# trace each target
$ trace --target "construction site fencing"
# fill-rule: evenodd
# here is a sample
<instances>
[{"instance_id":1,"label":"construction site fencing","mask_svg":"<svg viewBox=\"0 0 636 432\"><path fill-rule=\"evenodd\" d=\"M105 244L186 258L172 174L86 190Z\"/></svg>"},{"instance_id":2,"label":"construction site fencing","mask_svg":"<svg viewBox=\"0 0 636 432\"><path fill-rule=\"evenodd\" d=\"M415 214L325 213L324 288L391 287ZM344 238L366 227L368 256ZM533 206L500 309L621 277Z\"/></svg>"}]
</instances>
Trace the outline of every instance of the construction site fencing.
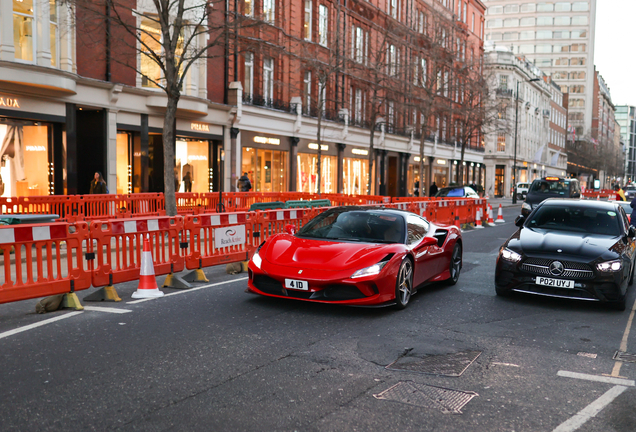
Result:
<instances>
[{"instance_id":1,"label":"construction site fencing","mask_svg":"<svg viewBox=\"0 0 636 432\"><path fill-rule=\"evenodd\" d=\"M87 222L69 223L61 223L8 226L0 227L0 303L4 303L83 290L91 287L91 273L83 256L83 251L86 247L89 236L89 231Z\"/></svg>"},{"instance_id":2,"label":"construction site fencing","mask_svg":"<svg viewBox=\"0 0 636 432\"><path fill-rule=\"evenodd\" d=\"M86 289L91 286L100 287L139 280L144 238L149 237L156 275L165 275L249 259L261 243L273 235L285 232L288 224L298 230L317 215L331 207L318 207L245 212L204 213L181 216L149 216L140 218L114 219L27 225L0 226L0 303L16 301L56 294L62 294ZM416 201L380 202L359 204L401 209L418 214L437 224L448 225L470 224L477 221L478 209L484 219L487 201L482 199L432 200L421 199ZM149 195L135 200L135 205L140 206L139 211L153 211L159 208L144 207L157 202L157 197ZM91 198L89 206L83 206L97 212L104 212L117 201L109 201L105 208L100 209ZM184 205L194 208L196 196L190 195Z\"/></svg>"}]
</instances>

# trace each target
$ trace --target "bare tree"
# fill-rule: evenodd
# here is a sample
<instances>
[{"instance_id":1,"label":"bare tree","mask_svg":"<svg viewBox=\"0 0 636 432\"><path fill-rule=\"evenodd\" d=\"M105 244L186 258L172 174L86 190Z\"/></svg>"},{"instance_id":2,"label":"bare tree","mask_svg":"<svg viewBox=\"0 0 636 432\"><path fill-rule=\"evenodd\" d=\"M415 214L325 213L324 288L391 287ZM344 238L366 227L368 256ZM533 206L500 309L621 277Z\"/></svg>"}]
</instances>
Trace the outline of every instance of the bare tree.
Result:
<instances>
[{"instance_id":1,"label":"bare tree","mask_svg":"<svg viewBox=\"0 0 636 432\"><path fill-rule=\"evenodd\" d=\"M141 76L142 80L162 90L167 97L162 139L164 166L164 192L167 215L177 215L174 172L175 158L174 149L176 112L188 72L204 59L226 57L235 39L230 36L242 27L259 23L258 19L246 20L242 15L225 10L225 2L218 0L64 0L73 10L78 25L89 31L83 32L82 37L89 38L97 33L90 32L91 23L99 27L106 22L106 31L114 39L111 43L112 51L134 53L134 58L107 54L113 62L122 64Z\"/></svg>"}]
</instances>

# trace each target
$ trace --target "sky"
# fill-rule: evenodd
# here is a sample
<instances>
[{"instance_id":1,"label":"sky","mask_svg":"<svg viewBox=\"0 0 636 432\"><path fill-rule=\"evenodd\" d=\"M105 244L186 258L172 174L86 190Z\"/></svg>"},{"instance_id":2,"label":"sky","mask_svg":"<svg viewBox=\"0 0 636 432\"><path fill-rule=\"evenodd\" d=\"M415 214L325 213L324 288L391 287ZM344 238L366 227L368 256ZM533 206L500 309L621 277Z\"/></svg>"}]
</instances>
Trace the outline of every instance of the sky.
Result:
<instances>
[{"instance_id":1,"label":"sky","mask_svg":"<svg viewBox=\"0 0 636 432\"><path fill-rule=\"evenodd\" d=\"M609 87L613 104L618 105L636 105L636 57L632 43L632 39L635 33L636 1L630 0L597 0L595 46L594 61L597 69Z\"/></svg>"}]
</instances>

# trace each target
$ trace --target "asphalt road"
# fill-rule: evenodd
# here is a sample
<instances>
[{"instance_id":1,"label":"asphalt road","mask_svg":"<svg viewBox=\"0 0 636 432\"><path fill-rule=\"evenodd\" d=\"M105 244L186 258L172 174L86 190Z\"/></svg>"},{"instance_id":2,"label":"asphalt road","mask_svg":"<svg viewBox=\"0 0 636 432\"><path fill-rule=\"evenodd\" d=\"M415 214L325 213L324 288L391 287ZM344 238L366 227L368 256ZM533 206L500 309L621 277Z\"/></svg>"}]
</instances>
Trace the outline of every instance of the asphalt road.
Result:
<instances>
[{"instance_id":1,"label":"asphalt road","mask_svg":"<svg viewBox=\"0 0 636 432\"><path fill-rule=\"evenodd\" d=\"M226 275L223 268L206 269L210 282L190 291L163 290L175 294L141 303L131 300L134 284L118 285L121 303L83 303L96 309L77 312L66 310L39 316L34 313L35 300L0 305L0 431L62 430L67 431L429 431L634 431L636 422L633 381L636 377L635 364L611 359L622 344L626 352L636 352L635 332L626 333L636 290L629 291L628 310L619 313L594 304L517 296L504 299L494 296L494 262L499 247L514 230L515 209L504 209L505 224L465 233L464 269L456 287L431 286L420 291L406 310L350 308L262 298L245 293L245 274ZM462 372L458 377L413 371L424 366L437 373ZM607 376L623 377L613 383L594 381ZM386 369L395 361L411 370Z\"/></svg>"}]
</instances>

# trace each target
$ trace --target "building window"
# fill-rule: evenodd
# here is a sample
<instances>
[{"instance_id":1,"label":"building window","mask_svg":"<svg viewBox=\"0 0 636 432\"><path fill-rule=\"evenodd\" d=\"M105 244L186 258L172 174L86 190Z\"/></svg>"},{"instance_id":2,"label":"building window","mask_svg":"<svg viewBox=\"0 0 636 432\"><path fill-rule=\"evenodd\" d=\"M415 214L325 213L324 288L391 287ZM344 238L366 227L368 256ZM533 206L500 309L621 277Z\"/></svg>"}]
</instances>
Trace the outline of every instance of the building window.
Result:
<instances>
[{"instance_id":1,"label":"building window","mask_svg":"<svg viewBox=\"0 0 636 432\"><path fill-rule=\"evenodd\" d=\"M143 30L140 35L141 43L141 55L140 68L142 83L142 87L158 88L162 78L162 73L160 65L154 60L153 56L157 56L161 58L162 54L161 35L160 23L158 21L145 18L141 22L141 27Z\"/></svg>"},{"instance_id":2,"label":"building window","mask_svg":"<svg viewBox=\"0 0 636 432\"><path fill-rule=\"evenodd\" d=\"M359 63L365 63L367 56L367 47L365 43L367 37L366 32L361 28L353 25L352 30L352 59Z\"/></svg>"},{"instance_id":3,"label":"building window","mask_svg":"<svg viewBox=\"0 0 636 432\"><path fill-rule=\"evenodd\" d=\"M304 40L311 40L312 36L311 26L312 24L312 0L305 0L304 13Z\"/></svg>"},{"instance_id":4,"label":"building window","mask_svg":"<svg viewBox=\"0 0 636 432\"><path fill-rule=\"evenodd\" d=\"M499 78L499 89L502 90L507 90L508 88L508 75L500 75Z\"/></svg>"},{"instance_id":5,"label":"building window","mask_svg":"<svg viewBox=\"0 0 636 432\"><path fill-rule=\"evenodd\" d=\"M573 17L572 18L572 25L587 25L588 23L588 17L586 16L575 16Z\"/></svg>"},{"instance_id":6,"label":"building window","mask_svg":"<svg viewBox=\"0 0 636 432\"><path fill-rule=\"evenodd\" d=\"M571 4L568 2L557 2L555 5L555 11L558 12L569 12L571 9Z\"/></svg>"},{"instance_id":7,"label":"building window","mask_svg":"<svg viewBox=\"0 0 636 432\"><path fill-rule=\"evenodd\" d=\"M552 3L539 3L537 6L537 12L552 12L554 9L554 7Z\"/></svg>"},{"instance_id":8,"label":"building window","mask_svg":"<svg viewBox=\"0 0 636 432\"><path fill-rule=\"evenodd\" d=\"M263 64L263 96L267 105L273 98L273 92L274 86L273 77L274 67L274 63L272 58L265 58Z\"/></svg>"},{"instance_id":9,"label":"building window","mask_svg":"<svg viewBox=\"0 0 636 432\"><path fill-rule=\"evenodd\" d=\"M427 81L427 61L424 57L420 60L421 70L421 83L422 87L426 87Z\"/></svg>"},{"instance_id":10,"label":"building window","mask_svg":"<svg viewBox=\"0 0 636 432\"><path fill-rule=\"evenodd\" d=\"M398 53L396 48L394 44L389 44L387 50L387 67L389 75L393 76L397 74L398 70Z\"/></svg>"},{"instance_id":11,"label":"building window","mask_svg":"<svg viewBox=\"0 0 636 432\"><path fill-rule=\"evenodd\" d=\"M559 17L555 17L554 21L554 25L559 26L569 26L571 21L570 18L571 17L565 17L561 16ZM548 25L552 25L551 21Z\"/></svg>"},{"instance_id":12,"label":"building window","mask_svg":"<svg viewBox=\"0 0 636 432\"><path fill-rule=\"evenodd\" d=\"M519 11L519 6L517 5L508 5L504 6L504 13L509 14L518 13Z\"/></svg>"},{"instance_id":13,"label":"building window","mask_svg":"<svg viewBox=\"0 0 636 432\"><path fill-rule=\"evenodd\" d=\"M244 0L244 15L248 17L252 17L253 15L253 0Z\"/></svg>"},{"instance_id":14,"label":"building window","mask_svg":"<svg viewBox=\"0 0 636 432\"><path fill-rule=\"evenodd\" d=\"M506 138L505 134L498 134L497 141L497 152L505 152L506 144Z\"/></svg>"},{"instance_id":15,"label":"building window","mask_svg":"<svg viewBox=\"0 0 636 432\"><path fill-rule=\"evenodd\" d=\"M521 9L520 9L522 13L525 12L535 12L536 10L536 4L534 3L528 3L524 4L521 4Z\"/></svg>"},{"instance_id":16,"label":"building window","mask_svg":"<svg viewBox=\"0 0 636 432\"><path fill-rule=\"evenodd\" d=\"M533 18L521 18L520 21L520 26L534 26L535 24L535 18L531 17Z\"/></svg>"},{"instance_id":17,"label":"building window","mask_svg":"<svg viewBox=\"0 0 636 432\"><path fill-rule=\"evenodd\" d=\"M471 30L474 34L475 30L475 13L472 14L472 19Z\"/></svg>"},{"instance_id":18,"label":"building window","mask_svg":"<svg viewBox=\"0 0 636 432\"><path fill-rule=\"evenodd\" d=\"M574 2L572 5L572 11L588 11L589 9L589 7L588 2Z\"/></svg>"},{"instance_id":19,"label":"building window","mask_svg":"<svg viewBox=\"0 0 636 432\"><path fill-rule=\"evenodd\" d=\"M263 16L264 20L268 22L273 23L275 22L275 0L263 0Z\"/></svg>"},{"instance_id":20,"label":"building window","mask_svg":"<svg viewBox=\"0 0 636 432\"><path fill-rule=\"evenodd\" d=\"M304 88L303 95L304 113L309 114L311 111L311 92L312 80L310 71L306 71L304 75Z\"/></svg>"},{"instance_id":21,"label":"building window","mask_svg":"<svg viewBox=\"0 0 636 432\"><path fill-rule=\"evenodd\" d=\"M394 19L398 19L399 11L399 4L398 0L388 0L387 4L389 8L389 13Z\"/></svg>"},{"instance_id":22,"label":"building window","mask_svg":"<svg viewBox=\"0 0 636 432\"><path fill-rule=\"evenodd\" d=\"M33 0L13 0L13 30L14 39L15 59L24 61L33 62L34 58L34 50L36 45L34 41L34 18L35 14L34 9L36 7Z\"/></svg>"},{"instance_id":23,"label":"building window","mask_svg":"<svg viewBox=\"0 0 636 432\"><path fill-rule=\"evenodd\" d=\"M363 94L361 89L355 89L355 98L354 117L356 124L361 125L364 117L363 110Z\"/></svg>"},{"instance_id":24,"label":"building window","mask_svg":"<svg viewBox=\"0 0 636 432\"><path fill-rule=\"evenodd\" d=\"M319 33L318 37L319 37L318 43L321 45L326 46L328 40L327 36L328 28L328 8L324 5L319 5Z\"/></svg>"},{"instance_id":25,"label":"building window","mask_svg":"<svg viewBox=\"0 0 636 432\"><path fill-rule=\"evenodd\" d=\"M244 88L244 92L248 94L246 95L250 101L253 94L253 77L254 72L253 67L254 63L253 62L253 53L247 52L244 56L245 61L244 62L244 83L243 81Z\"/></svg>"}]
</instances>

